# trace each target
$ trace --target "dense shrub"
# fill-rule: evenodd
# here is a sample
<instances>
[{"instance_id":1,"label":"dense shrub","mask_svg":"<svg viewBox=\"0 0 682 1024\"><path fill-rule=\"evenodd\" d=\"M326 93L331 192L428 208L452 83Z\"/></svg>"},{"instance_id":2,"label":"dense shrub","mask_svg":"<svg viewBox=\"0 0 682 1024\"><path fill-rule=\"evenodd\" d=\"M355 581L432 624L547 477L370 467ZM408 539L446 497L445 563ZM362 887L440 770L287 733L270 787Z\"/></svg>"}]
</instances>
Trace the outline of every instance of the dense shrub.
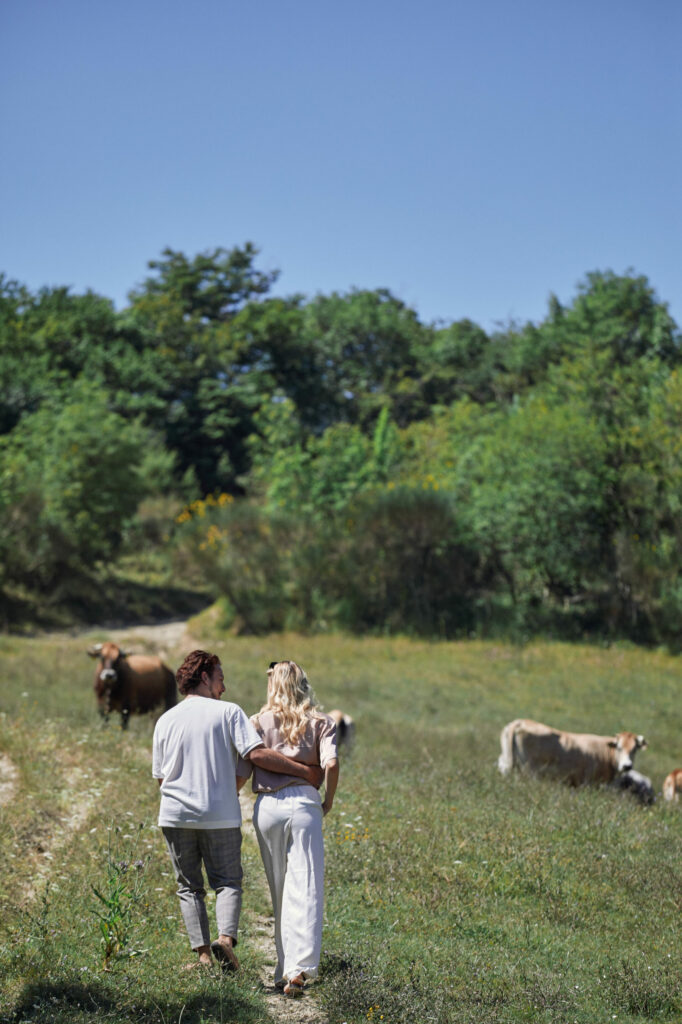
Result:
<instances>
[{"instance_id":1,"label":"dense shrub","mask_svg":"<svg viewBox=\"0 0 682 1024\"><path fill-rule=\"evenodd\" d=\"M472 598L479 581L479 558L459 537L452 501L433 491L403 488L371 492L359 497L340 515L323 520L267 512L250 502L223 497L193 504L180 516L179 551L199 565L203 575L232 610L234 627L239 631L261 633L284 628L320 629L332 624L357 631L391 631L451 635L467 630L473 624Z\"/></svg>"},{"instance_id":2,"label":"dense shrub","mask_svg":"<svg viewBox=\"0 0 682 1024\"><path fill-rule=\"evenodd\" d=\"M343 523L338 524L338 542L331 546L333 572L326 585L337 604L337 619L340 625L355 631L378 630L401 631L454 636L473 625L472 598L478 585L479 557L463 542L451 498L434 490L403 487L371 492L358 497L347 509Z\"/></svg>"},{"instance_id":3,"label":"dense shrub","mask_svg":"<svg viewBox=\"0 0 682 1024\"><path fill-rule=\"evenodd\" d=\"M75 390L62 406L43 405L37 412L23 418L11 434L0 440L0 560L4 577L0 584L21 586L64 597L75 579L91 571L96 561L111 557L119 547L125 522L134 513L142 490L137 471L143 452L141 430L108 410L106 395L97 388L83 385Z\"/></svg>"},{"instance_id":4,"label":"dense shrub","mask_svg":"<svg viewBox=\"0 0 682 1024\"><path fill-rule=\"evenodd\" d=\"M177 518L180 528L176 549L176 562L180 569L187 559L195 563L207 584L225 600L226 616L231 619L239 632L264 633L282 629L285 621L287 539L286 527L248 501L235 502L228 494L218 497L195 501Z\"/></svg>"}]
</instances>

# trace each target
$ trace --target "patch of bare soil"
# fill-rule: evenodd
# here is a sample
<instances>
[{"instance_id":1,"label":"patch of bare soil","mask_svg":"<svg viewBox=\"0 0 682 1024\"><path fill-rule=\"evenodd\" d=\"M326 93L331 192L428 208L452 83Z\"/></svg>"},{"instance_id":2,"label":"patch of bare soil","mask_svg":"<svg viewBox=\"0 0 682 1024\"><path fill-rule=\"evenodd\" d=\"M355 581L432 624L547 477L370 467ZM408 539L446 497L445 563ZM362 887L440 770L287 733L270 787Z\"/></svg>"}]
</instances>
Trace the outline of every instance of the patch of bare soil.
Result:
<instances>
[{"instance_id":1,"label":"patch of bare soil","mask_svg":"<svg viewBox=\"0 0 682 1024\"><path fill-rule=\"evenodd\" d=\"M7 804L12 800L16 792L18 776L18 770L7 755L0 754L0 806Z\"/></svg>"},{"instance_id":2,"label":"patch of bare soil","mask_svg":"<svg viewBox=\"0 0 682 1024\"><path fill-rule=\"evenodd\" d=\"M288 998L274 988L274 971L276 963L276 954L274 940L274 918L258 914L255 918L255 945L263 957L263 965L260 974L265 991L265 995L268 1011L274 1020L286 1022L286 1024L328 1024L328 1020L314 997L313 990L306 989L300 998ZM242 790L239 795L243 821L242 832L247 841L258 844L252 822L253 801L249 794ZM269 901L269 891L263 875L263 885Z\"/></svg>"},{"instance_id":3,"label":"patch of bare soil","mask_svg":"<svg viewBox=\"0 0 682 1024\"><path fill-rule=\"evenodd\" d=\"M139 646L144 648L144 653L153 653L164 659L175 658L179 650L191 650L195 645L187 628L187 622L183 620L157 624L141 625L118 629L112 629L107 632L107 638L126 648Z\"/></svg>"}]
</instances>

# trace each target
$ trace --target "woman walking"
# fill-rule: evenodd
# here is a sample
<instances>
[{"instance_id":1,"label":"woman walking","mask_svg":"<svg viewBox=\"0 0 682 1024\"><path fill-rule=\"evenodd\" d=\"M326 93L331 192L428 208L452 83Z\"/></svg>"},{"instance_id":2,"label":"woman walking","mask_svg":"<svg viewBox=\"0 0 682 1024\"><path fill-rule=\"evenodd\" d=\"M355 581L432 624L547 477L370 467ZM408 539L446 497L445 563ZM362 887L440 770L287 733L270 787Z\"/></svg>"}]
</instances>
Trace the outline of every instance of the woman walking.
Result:
<instances>
[{"instance_id":1,"label":"woman walking","mask_svg":"<svg viewBox=\"0 0 682 1024\"><path fill-rule=\"evenodd\" d=\"M332 807L339 774L335 722L320 710L304 671L293 661L271 663L268 673L267 701L252 721L265 746L306 765L319 765L324 771L325 793L324 802L315 787L294 776L273 773L253 765L253 791L258 794L253 819L273 903L276 952L275 986L289 996L301 995L306 978L317 977L321 950L323 906L324 859L322 818Z\"/></svg>"}]
</instances>

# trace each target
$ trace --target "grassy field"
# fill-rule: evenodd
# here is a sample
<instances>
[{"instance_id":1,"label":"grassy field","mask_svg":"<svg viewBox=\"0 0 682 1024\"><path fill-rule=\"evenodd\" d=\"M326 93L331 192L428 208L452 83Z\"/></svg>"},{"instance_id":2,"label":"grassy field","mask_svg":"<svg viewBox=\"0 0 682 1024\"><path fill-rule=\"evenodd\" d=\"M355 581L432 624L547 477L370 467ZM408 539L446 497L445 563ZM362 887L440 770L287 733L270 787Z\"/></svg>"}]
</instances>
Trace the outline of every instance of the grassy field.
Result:
<instances>
[{"instance_id":1,"label":"grassy field","mask_svg":"<svg viewBox=\"0 0 682 1024\"><path fill-rule=\"evenodd\" d=\"M271 660L292 657L303 664L324 706L346 709L357 720L356 750L344 762L337 801L325 824L327 894L322 981L306 997L331 1024L422 1022L584 1024L682 1020L682 950L678 939L682 904L682 809L658 802L645 809L628 796L600 790L577 790L518 776L502 780L496 770L500 728L513 717L530 716L564 728L610 733L627 728L644 734L650 743L635 765L652 778L657 790L669 769L682 766L679 708L680 659L626 647L602 648L541 642L519 647L484 642L444 643L283 635L257 639L217 637L201 618L192 625L193 636L223 658L228 697L252 713L263 700L266 667ZM245 894L240 950L244 971L235 979L181 973L188 949L161 835L155 827L158 793L150 777L151 720L135 718L128 733L99 724L91 691L92 665L83 654L87 640L64 637L0 638L0 750L18 770L14 797L0 809L0 855L7 869L0 897L0 1021L152 1022L159 1024L253 1023L271 1020L260 981L254 919L264 906L262 870L252 841L245 841ZM104 948L93 885L111 901L117 884L122 888L124 948L103 967Z\"/></svg>"}]
</instances>

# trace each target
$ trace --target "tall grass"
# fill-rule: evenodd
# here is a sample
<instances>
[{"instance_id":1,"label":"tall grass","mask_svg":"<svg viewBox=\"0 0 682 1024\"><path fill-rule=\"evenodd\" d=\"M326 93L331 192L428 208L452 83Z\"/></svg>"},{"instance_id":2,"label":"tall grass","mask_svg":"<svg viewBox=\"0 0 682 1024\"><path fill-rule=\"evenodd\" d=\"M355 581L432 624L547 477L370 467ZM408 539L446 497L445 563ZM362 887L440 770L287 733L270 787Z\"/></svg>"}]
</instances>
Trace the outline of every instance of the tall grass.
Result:
<instances>
[{"instance_id":1,"label":"tall grass","mask_svg":"<svg viewBox=\"0 0 682 1024\"><path fill-rule=\"evenodd\" d=\"M628 728L645 734L651 746L638 755L637 767L651 776L658 791L665 773L682 763L679 733L679 660L660 652L541 643L520 646L286 635L238 639L217 635L207 619L192 624L199 643L218 651L224 664L228 697L252 712L262 703L268 662L290 656L302 662L324 706L345 708L357 721L356 750L344 759L338 796L325 824L327 891L322 980L306 998L318 1001L331 1022L561 1022L634 1024L682 1021L682 959L678 938L682 898L682 813L659 801L647 809L628 796L598 789L577 790L519 776L501 780L495 768L501 727L512 717L528 715L561 727L609 733ZM5 979L0 1021L252 1022L269 1020L258 980L254 914L262 908L262 872L254 845L245 842L245 895L240 950L244 971L236 977L185 975L178 969L189 954L165 851L155 824L158 792L150 777L151 720L134 718L128 733L98 724L91 688L92 668L80 639L0 640L0 746L21 770L16 799L0 811L0 852L10 876L0 895L0 973ZM140 898L127 923L129 941L104 971L91 887L105 885L112 841L119 860L144 859Z\"/></svg>"}]
</instances>

